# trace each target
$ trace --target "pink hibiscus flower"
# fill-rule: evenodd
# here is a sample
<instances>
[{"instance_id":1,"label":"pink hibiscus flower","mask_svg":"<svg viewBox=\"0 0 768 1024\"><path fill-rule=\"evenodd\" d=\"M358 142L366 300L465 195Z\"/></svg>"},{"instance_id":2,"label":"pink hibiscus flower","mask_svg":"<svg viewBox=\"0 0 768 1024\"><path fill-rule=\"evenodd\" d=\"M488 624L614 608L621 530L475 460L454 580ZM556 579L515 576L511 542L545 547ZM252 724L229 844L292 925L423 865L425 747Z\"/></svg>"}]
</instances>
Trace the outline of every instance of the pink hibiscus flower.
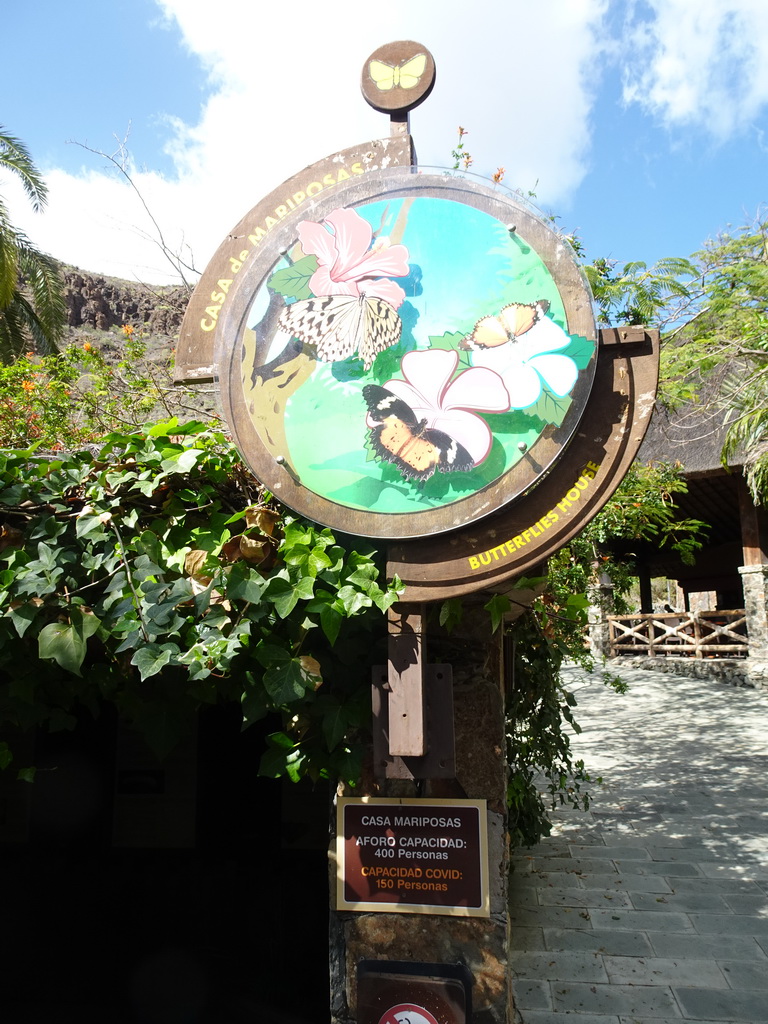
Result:
<instances>
[{"instance_id":1,"label":"pink hibiscus flower","mask_svg":"<svg viewBox=\"0 0 768 1024\"><path fill-rule=\"evenodd\" d=\"M488 413L508 412L510 405L509 396L500 375L486 368L469 368L451 380L458 363L458 354L455 350L429 349L409 352L402 358L401 367L405 380L393 379L386 382L384 387L411 408L417 420L426 419L426 428L442 431L465 448L476 465L485 459L491 449L492 435L486 422L469 409ZM369 415L369 426L374 425Z\"/></svg>"},{"instance_id":2,"label":"pink hibiscus flower","mask_svg":"<svg viewBox=\"0 0 768 1024\"><path fill-rule=\"evenodd\" d=\"M368 222L353 209L339 208L330 213L323 223L304 221L299 224L298 233L303 253L317 256L319 266L308 282L314 296L337 295L358 296L362 294L378 297L397 309L405 299L405 291L387 277L406 277L409 272L407 247L400 244L390 245L388 240L380 238L371 248L373 232Z\"/></svg>"}]
</instances>

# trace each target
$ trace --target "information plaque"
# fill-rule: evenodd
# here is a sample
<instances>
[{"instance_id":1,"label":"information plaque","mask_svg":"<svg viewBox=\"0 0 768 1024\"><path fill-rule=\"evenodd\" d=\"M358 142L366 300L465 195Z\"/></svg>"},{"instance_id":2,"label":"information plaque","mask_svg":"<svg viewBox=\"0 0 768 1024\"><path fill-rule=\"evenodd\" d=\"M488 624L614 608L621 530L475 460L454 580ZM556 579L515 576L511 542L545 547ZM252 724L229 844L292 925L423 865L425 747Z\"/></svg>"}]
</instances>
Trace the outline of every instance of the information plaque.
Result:
<instances>
[{"instance_id":1,"label":"information plaque","mask_svg":"<svg viewBox=\"0 0 768 1024\"><path fill-rule=\"evenodd\" d=\"M337 910L374 911L486 917L489 913L486 801L435 799L388 799L364 797L339 799L337 813Z\"/></svg>"}]
</instances>

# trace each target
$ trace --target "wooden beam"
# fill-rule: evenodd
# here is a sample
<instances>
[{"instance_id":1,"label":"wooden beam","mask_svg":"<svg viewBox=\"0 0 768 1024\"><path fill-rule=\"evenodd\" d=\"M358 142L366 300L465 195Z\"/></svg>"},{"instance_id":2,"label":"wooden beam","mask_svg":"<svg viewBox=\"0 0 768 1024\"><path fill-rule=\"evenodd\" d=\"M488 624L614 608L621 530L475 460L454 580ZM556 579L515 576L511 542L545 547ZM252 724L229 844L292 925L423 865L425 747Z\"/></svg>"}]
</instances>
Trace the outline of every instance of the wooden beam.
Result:
<instances>
[{"instance_id":1,"label":"wooden beam","mask_svg":"<svg viewBox=\"0 0 768 1024\"><path fill-rule=\"evenodd\" d=\"M424 605L399 603L390 608L388 618L389 634L388 657L389 709L389 750L391 755L405 757L421 757L427 752L424 707L425 621Z\"/></svg>"},{"instance_id":2,"label":"wooden beam","mask_svg":"<svg viewBox=\"0 0 768 1024\"><path fill-rule=\"evenodd\" d=\"M737 480L741 534L743 552L742 556L744 565L759 565L768 562L765 539L765 511L755 506L744 477L740 475Z\"/></svg>"}]
</instances>

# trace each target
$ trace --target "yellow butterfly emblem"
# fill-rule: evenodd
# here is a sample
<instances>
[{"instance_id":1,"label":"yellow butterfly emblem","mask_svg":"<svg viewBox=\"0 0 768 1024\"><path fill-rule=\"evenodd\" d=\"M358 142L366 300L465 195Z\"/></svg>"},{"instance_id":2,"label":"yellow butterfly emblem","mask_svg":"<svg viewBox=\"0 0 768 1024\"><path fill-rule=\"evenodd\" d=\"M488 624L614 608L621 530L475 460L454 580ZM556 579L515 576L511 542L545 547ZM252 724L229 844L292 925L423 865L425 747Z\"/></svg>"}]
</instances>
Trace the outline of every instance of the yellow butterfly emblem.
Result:
<instances>
[{"instance_id":1,"label":"yellow butterfly emblem","mask_svg":"<svg viewBox=\"0 0 768 1024\"><path fill-rule=\"evenodd\" d=\"M399 87L403 89L412 89L417 85L426 68L426 54L418 54L400 65L392 65L376 60L371 60L369 64L369 74L376 87L381 91L388 91L395 87Z\"/></svg>"}]
</instances>

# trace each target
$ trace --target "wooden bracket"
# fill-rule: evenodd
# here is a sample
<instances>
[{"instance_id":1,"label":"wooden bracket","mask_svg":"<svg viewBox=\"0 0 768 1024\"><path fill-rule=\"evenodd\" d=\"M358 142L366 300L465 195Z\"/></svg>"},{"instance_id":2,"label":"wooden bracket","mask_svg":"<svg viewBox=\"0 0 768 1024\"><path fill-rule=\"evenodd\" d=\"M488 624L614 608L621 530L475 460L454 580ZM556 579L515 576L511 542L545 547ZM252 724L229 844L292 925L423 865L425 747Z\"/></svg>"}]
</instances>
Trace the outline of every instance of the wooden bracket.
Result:
<instances>
[{"instance_id":1,"label":"wooden bracket","mask_svg":"<svg viewBox=\"0 0 768 1024\"><path fill-rule=\"evenodd\" d=\"M388 618L389 751L392 755L418 757L423 756L427 750L424 722L424 667L425 613L423 605L397 603L390 608Z\"/></svg>"},{"instance_id":2,"label":"wooden bracket","mask_svg":"<svg viewBox=\"0 0 768 1024\"><path fill-rule=\"evenodd\" d=\"M372 677L373 737L374 774L379 778L416 780L455 779L456 771L452 666L445 664L424 666L424 698L426 751L423 757L403 757L392 755L389 748L389 690L387 666L374 666Z\"/></svg>"}]
</instances>

